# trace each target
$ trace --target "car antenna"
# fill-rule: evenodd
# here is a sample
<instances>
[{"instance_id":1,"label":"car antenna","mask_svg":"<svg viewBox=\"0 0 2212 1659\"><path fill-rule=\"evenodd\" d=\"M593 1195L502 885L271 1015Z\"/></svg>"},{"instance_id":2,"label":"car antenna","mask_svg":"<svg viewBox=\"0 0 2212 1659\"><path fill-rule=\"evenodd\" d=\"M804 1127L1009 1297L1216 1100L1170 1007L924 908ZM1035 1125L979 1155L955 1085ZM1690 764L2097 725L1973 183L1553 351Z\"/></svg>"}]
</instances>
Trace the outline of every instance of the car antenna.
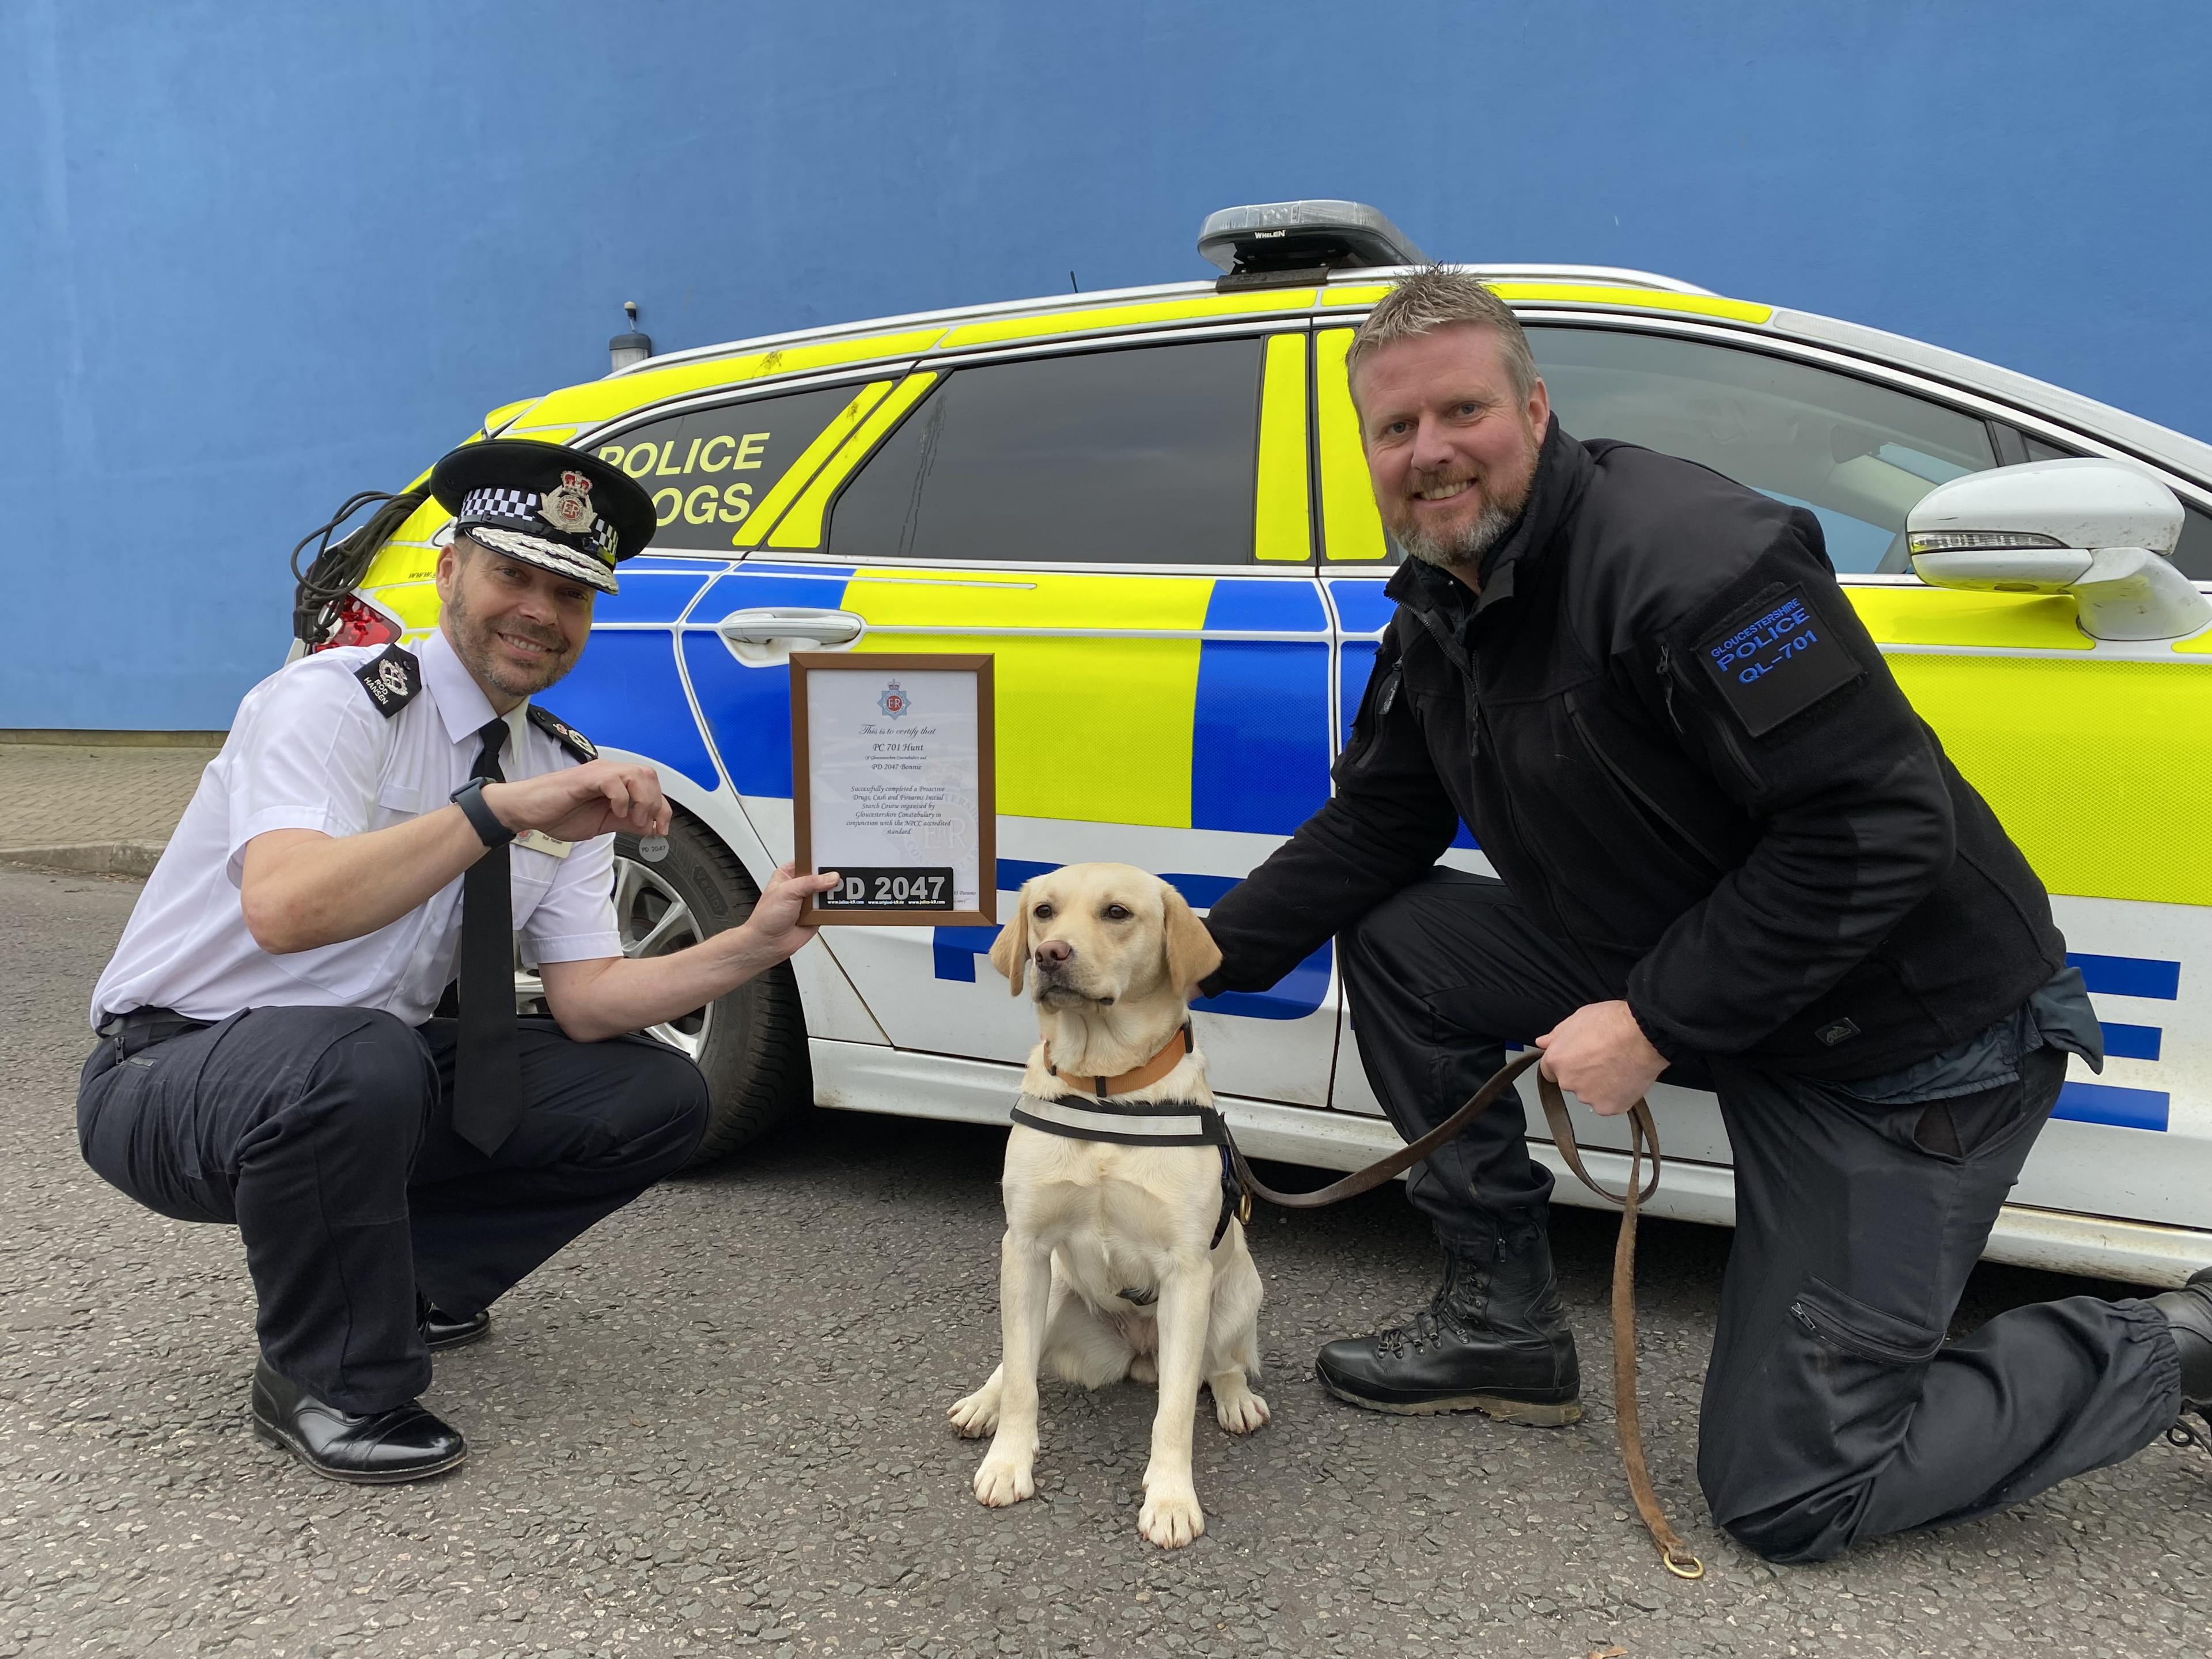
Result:
<instances>
[{"instance_id":1,"label":"car antenna","mask_svg":"<svg viewBox=\"0 0 2212 1659\"><path fill-rule=\"evenodd\" d=\"M1069 273L1071 284L1071 292L1079 292L1079 287L1077 283L1075 271L1072 268Z\"/></svg>"}]
</instances>

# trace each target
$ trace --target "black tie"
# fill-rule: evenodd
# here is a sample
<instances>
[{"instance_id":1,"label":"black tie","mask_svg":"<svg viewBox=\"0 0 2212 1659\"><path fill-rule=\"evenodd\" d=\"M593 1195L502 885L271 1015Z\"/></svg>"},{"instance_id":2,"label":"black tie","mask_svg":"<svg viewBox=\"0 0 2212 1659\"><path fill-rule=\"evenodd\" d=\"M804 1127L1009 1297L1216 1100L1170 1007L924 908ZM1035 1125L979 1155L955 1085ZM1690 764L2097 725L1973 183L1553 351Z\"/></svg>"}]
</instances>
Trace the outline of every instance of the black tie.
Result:
<instances>
[{"instance_id":1,"label":"black tie","mask_svg":"<svg viewBox=\"0 0 2212 1659\"><path fill-rule=\"evenodd\" d=\"M514 1129L520 1115L520 1085L515 1006L509 848L505 844L488 849L465 873L459 973L459 1033L452 1121L455 1133L486 1155L493 1154ZM495 719L479 730L482 744L471 777L504 781L498 756L510 730L504 719Z\"/></svg>"}]
</instances>

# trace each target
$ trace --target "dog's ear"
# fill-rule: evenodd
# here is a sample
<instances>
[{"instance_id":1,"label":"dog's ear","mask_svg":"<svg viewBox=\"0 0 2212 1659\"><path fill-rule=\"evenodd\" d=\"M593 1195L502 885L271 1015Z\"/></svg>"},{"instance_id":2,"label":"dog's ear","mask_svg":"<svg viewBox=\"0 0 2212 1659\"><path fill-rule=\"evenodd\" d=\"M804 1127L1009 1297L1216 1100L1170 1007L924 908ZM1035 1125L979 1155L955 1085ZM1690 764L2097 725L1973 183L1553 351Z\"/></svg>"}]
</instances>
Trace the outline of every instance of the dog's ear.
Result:
<instances>
[{"instance_id":1,"label":"dog's ear","mask_svg":"<svg viewBox=\"0 0 2212 1659\"><path fill-rule=\"evenodd\" d=\"M1177 994L1187 994L1219 967L1223 957L1209 931L1177 890L1163 882L1164 908L1164 948L1169 981Z\"/></svg>"},{"instance_id":2,"label":"dog's ear","mask_svg":"<svg viewBox=\"0 0 2212 1659\"><path fill-rule=\"evenodd\" d=\"M1023 988L1026 969L1030 962L1028 884L1025 881L1017 897L1013 914L1003 926L988 956L992 966L1009 980L1011 994L1019 996Z\"/></svg>"}]
</instances>

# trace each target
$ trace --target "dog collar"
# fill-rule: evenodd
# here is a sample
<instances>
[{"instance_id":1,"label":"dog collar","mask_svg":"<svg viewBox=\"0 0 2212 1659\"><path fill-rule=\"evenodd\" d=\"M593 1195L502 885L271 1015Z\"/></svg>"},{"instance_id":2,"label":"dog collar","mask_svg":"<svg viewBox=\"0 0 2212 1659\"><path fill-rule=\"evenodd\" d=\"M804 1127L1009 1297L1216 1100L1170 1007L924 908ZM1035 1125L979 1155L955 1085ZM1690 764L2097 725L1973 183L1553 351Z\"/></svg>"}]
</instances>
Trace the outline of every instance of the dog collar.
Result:
<instances>
[{"instance_id":1,"label":"dog collar","mask_svg":"<svg viewBox=\"0 0 2212 1659\"><path fill-rule=\"evenodd\" d=\"M1102 1101L1113 1095L1131 1093L1155 1085L1170 1073L1194 1049L1188 1021L1158 1054L1135 1068L1117 1075L1081 1076L1071 1073L1066 1080L1088 1088ZM1047 1045L1047 1071L1056 1079L1061 1075L1051 1060Z\"/></svg>"}]
</instances>

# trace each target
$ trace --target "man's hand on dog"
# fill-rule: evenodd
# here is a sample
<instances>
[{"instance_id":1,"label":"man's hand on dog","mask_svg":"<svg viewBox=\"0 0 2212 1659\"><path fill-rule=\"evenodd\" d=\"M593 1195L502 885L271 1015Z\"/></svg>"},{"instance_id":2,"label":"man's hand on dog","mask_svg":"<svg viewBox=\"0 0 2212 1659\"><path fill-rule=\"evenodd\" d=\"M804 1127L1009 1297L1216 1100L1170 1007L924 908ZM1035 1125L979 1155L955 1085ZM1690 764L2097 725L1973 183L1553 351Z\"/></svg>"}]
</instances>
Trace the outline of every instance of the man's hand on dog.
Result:
<instances>
[{"instance_id":1,"label":"man's hand on dog","mask_svg":"<svg viewBox=\"0 0 2212 1659\"><path fill-rule=\"evenodd\" d=\"M1575 1094L1601 1116L1626 1114L1646 1093L1666 1068L1668 1061L1648 1041L1625 1000L1587 1004L1534 1042L1543 1055L1539 1070Z\"/></svg>"}]
</instances>

